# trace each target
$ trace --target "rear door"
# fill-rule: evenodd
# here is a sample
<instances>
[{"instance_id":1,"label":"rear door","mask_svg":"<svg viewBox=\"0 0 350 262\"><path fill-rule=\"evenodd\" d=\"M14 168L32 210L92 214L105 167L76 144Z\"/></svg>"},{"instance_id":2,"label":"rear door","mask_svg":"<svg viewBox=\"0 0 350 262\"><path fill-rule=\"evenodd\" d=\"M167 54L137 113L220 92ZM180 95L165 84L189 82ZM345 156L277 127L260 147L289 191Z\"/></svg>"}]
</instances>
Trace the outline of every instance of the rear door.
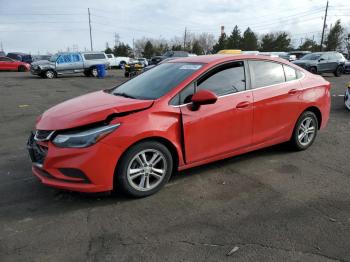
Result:
<instances>
[{"instance_id":1,"label":"rear door","mask_svg":"<svg viewBox=\"0 0 350 262\"><path fill-rule=\"evenodd\" d=\"M249 146L252 138L252 119L253 115L252 106L253 101L251 91L246 88L245 66L243 61L238 61L219 66L211 70L185 89L180 94L180 103L185 105L181 106L186 163L191 163L196 162L227 153ZM193 110L190 102L192 94L197 90L206 89L212 91L219 97L215 104L205 105L201 106L198 110Z\"/></svg>"},{"instance_id":2,"label":"rear door","mask_svg":"<svg viewBox=\"0 0 350 262\"><path fill-rule=\"evenodd\" d=\"M71 55L72 63L72 67L71 69L75 72L82 72L84 69L84 65L81 55L78 53L74 53L72 54Z\"/></svg>"},{"instance_id":3,"label":"rear door","mask_svg":"<svg viewBox=\"0 0 350 262\"><path fill-rule=\"evenodd\" d=\"M282 140L289 136L290 132L293 127L296 116L299 112L299 101L300 89L301 87L296 75L296 71L290 67L276 62L257 60L249 60L249 65L252 81L254 103L253 142L255 145ZM288 80L286 83L286 76L288 76ZM286 75L285 77L284 68L285 67Z\"/></svg>"}]
</instances>

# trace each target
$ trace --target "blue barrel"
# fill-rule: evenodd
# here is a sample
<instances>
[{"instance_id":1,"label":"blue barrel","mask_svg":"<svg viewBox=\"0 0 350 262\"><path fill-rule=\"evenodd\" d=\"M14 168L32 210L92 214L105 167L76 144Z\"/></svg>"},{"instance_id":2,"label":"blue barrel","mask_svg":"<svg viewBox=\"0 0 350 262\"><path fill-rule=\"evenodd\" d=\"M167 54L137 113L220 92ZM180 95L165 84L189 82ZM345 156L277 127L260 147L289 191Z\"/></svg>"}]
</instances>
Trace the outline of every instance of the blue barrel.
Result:
<instances>
[{"instance_id":1,"label":"blue barrel","mask_svg":"<svg viewBox=\"0 0 350 262\"><path fill-rule=\"evenodd\" d=\"M96 66L97 68L97 74L98 78L104 78L106 74L105 64L104 66L104 64L100 64Z\"/></svg>"}]
</instances>

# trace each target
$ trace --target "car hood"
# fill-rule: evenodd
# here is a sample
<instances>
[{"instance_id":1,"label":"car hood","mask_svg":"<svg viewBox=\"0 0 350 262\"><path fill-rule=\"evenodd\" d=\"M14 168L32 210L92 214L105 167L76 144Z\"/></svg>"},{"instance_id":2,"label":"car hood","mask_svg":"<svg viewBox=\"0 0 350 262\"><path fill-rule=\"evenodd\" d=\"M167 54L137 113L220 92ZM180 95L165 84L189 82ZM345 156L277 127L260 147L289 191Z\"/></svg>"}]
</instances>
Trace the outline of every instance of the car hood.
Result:
<instances>
[{"instance_id":1,"label":"car hood","mask_svg":"<svg viewBox=\"0 0 350 262\"><path fill-rule=\"evenodd\" d=\"M293 61L293 63L298 65L299 64L316 64L317 62L317 60L295 60L297 61Z\"/></svg>"},{"instance_id":2,"label":"car hood","mask_svg":"<svg viewBox=\"0 0 350 262\"><path fill-rule=\"evenodd\" d=\"M38 61L32 62L31 64L32 66L45 65L51 64L54 65L54 63L47 60L40 60Z\"/></svg>"},{"instance_id":3,"label":"car hood","mask_svg":"<svg viewBox=\"0 0 350 262\"><path fill-rule=\"evenodd\" d=\"M103 121L112 114L125 113L132 111L136 111L148 108L152 106L154 100L140 100L127 98L119 96L115 96L104 91L99 91L91 93L79 97L68 100L53 107L44 112L37 120L36 127L37 130L62 130L82 126L93 123Z\"/></svg>"}]
</instances>

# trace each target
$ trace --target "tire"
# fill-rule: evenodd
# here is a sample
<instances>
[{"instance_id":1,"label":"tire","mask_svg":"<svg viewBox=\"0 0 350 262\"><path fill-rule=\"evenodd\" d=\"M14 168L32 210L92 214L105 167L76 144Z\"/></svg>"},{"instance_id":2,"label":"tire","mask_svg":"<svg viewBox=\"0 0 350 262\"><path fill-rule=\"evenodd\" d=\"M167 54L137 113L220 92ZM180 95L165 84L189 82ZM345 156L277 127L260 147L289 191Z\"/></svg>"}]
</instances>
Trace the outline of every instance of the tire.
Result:
<instances>
[{"instance_id":1,"label":"tire","mask_svg":"<svg viewBox=\"0 0 350 262\"><path fill-rule=\"evenodd\" d=\"M19 66L18 68L18 72L25 72L26 70L27 69L23 66Z\"/></svg>"},{"instance_id":2,"label":"tire","mask_svg":"<svg viewBox=\"0 0 350 262\"><path fill-rule=\"evenodd\" d=\"M318 129L318 120L316 116L313 112L309 111L306 111L301 114L295 126L291 140L291 144L295 150L300 151L305 150L312 145L316 138Z\"/></svg>"},{"instance_id":3,"label":"tire","mask_svg":"<svg viewBox=\"0 0 350 262\"><path fill-rule=\"evenodd\" d=\"M115 180L115 187L120 189L127 194L134 197L145 197L153 194L160 190L168 181L172 173L173 167L173 159L171 153L165 145L155 141L145 141L137 144L128 149L121 159L118 165ZM144 155L146 159L142 156Z\"/></svg>"},{"instance_id":4,"label":"tire","mask_svg":"<svg viewBox=\"0 0 350 262\"><path fill-rule=\"evenodd\" d=\"M338 66L336 69L336 72L335 70L334 75L337 77L339 77L343 74L343 70L344 71L342 66Z\"/></svg>"},{"instance_id":5,"label":"tire","mask_svg":"<svg viewBox=\"0 0 350 262\"><path fill-rule=\"evenodd\" d=\"M126 78L130 77L130 73L129 72L125 72L124 75Z\"/></svg>"},{"instance_id":6,"label":"tire","mask_svg":"<svg viewBox=\"0 0 350 262\"><path fill-rule=\"evenodd\" d=\"M45 70L44 76L45 74L45 78L52 79L56 77L56 75L54 71L52 70L47 70L46 72Z\"/></svg>"},{"instance_id":7,"label":"tire","mask_svg":"<svg viewBox=\"0 0 350 262\"><path fill-rule=\"evenodd\" d=\"M314 74L317 74L317 68L315 67L311 67L309 71Z\"/></svg>"},{"instance_id":8,"label":"tire","mask_svg":"<svg viewBox=\"0 0 350 262\"><path fill-rule=\"evenodd\" d=\"M88 70L84 70L84 72L83 72L86 77L90 77L91 76L91 72Z\"/></svg>"},{"instance_id":9,"label":"tire","mask_svg":"<svg viewBox=\"0 0 350 262\"><path fill-rule=\"evenodd\" d=\"M90 70L90 76L95 77L99 76L98 75L98 72L96 67L92 67Z\"/></svg>"}]
</instances>

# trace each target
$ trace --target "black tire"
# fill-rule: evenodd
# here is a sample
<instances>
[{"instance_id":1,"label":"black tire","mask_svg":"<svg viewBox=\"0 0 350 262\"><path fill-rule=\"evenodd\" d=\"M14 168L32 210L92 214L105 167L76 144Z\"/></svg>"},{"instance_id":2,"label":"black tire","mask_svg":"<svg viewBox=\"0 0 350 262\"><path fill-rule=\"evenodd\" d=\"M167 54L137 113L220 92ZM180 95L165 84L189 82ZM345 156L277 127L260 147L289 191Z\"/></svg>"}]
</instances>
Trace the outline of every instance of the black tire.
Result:
<instances>
[{"instance_id":1,"label":"black tire","mask_svg":"<svg viewBox=\"0 0 350 262\"><path fill-rule=\"evenodd\" d=\"M91 77L91 72L88 70L84 70L84 72L83 72L86 77Z\"/></svg>"},{"instance_id":2,"label":"black tire","mask_svg":"<svg viewBox=\"0 0 350 262\"><path fill-rule=\"evenodd\" d=\"M97 67L92 67L90 70L90 76L95 77L99 76L98 75Z\"/></svg>"},{"instance_id":3,"label":"black tire","mask_svg":"<svg viewBox=\"0 0 350 262\"><path fill-rule=\"evenodd\" d=\"M18 68L18 72L25 72L26 70L27 69L23 66L19 66Z\"/></svg>"},{"instance_id":4,"label":"black tire","mask_svg":"<svg viewBox=\"0 0 350 262\"><path fill-rule=\"evenodd\" d=\"M314 74L317 74L317 68L315 67L311 67L309 71Z\"/></svg>"},{"instance_id":5,"label":"black tire","mask_svg":"<svg viewBox=\"0 0 350 262\"><path fill-rule=\"evenodd\" d=\"M145 141L137 144L128 149L126 153L122 157L117 167L114 182L115 180L115 188L120 189L127 194L134 197L145 197L153 194L160 190L168 181L172 173L173 167L173 159L171 153L165 145L156 141ZM135 159L140 153L145 152L147 160L150 166L147 165L135 167L135 164L141 163ZM131 169L133 164L135 168L141 169L141 175L136 176L133 181L127 171ZM156 165L158 170L164 168L163 172L159 180L154 176L146 172L152 172ZM158 152L161 160L152 167L151 162L153 155L146 155L154 153ZM142 178L144 180L142 190L137 189L136 187L140 187ZM150 189L146 189L147 185L144 179L147 179ZM151 182L155 182L152 186ZM136 180L136 183L132 182Z\"/></svg>"},{"instance_id":6,"label":"black tire","mask_svg":"<svg viewBox=\"0 0 350 262\"><path fill-rule=\"evenodd\" d=\"M319 125L318 120L316 116L313 112L309 111L304 111L301 115L298 119L298 120L294 128L293 134L291 139L290 142L294 149L298 151L306 150L306 149L312 145L315 140L316 139ZM310 126L310 129L313 125L314 129L314 130L312 138L310 138L310 141L303 141L305 142L300 141L299 135L301 137L303 133L301 125L304 124L307 119L311 119L312 121L312 126L310 122L309 128ZM306 137L306 140L308 140L308 137Z\"/></svg>"},{"instance_id":7,"label":"black tire","mask_svg":"<svg viewBox=\"0 0 350 262\"><path fill-rule=\"evenodd\" d=\"M128 78L129 76L130 78L130 73L129 72L125 72L124 75L124 76Z\"/></svg>"},{"instance_id":8,"label":"black tire","mask_svg":"<svg viewBox=\"0 0 350 262\"><path fill-rule=\"evenodd\" d=\"M56 73L52 70L46 70L44 74L45 78L52 79L56 77Z\"/></svg>"},{"instance_id":9,"label":"black tire","mask_svg":"<svg viewBox=\"0 0 350 262\"><path fill-rule=\"evenodd\" d=\"M344 71L342 66L338 66L336 69L336 72L335 70L334 75L337 77L339 77L343 74L343 70Z\"/></svg>"}]
</instances>

